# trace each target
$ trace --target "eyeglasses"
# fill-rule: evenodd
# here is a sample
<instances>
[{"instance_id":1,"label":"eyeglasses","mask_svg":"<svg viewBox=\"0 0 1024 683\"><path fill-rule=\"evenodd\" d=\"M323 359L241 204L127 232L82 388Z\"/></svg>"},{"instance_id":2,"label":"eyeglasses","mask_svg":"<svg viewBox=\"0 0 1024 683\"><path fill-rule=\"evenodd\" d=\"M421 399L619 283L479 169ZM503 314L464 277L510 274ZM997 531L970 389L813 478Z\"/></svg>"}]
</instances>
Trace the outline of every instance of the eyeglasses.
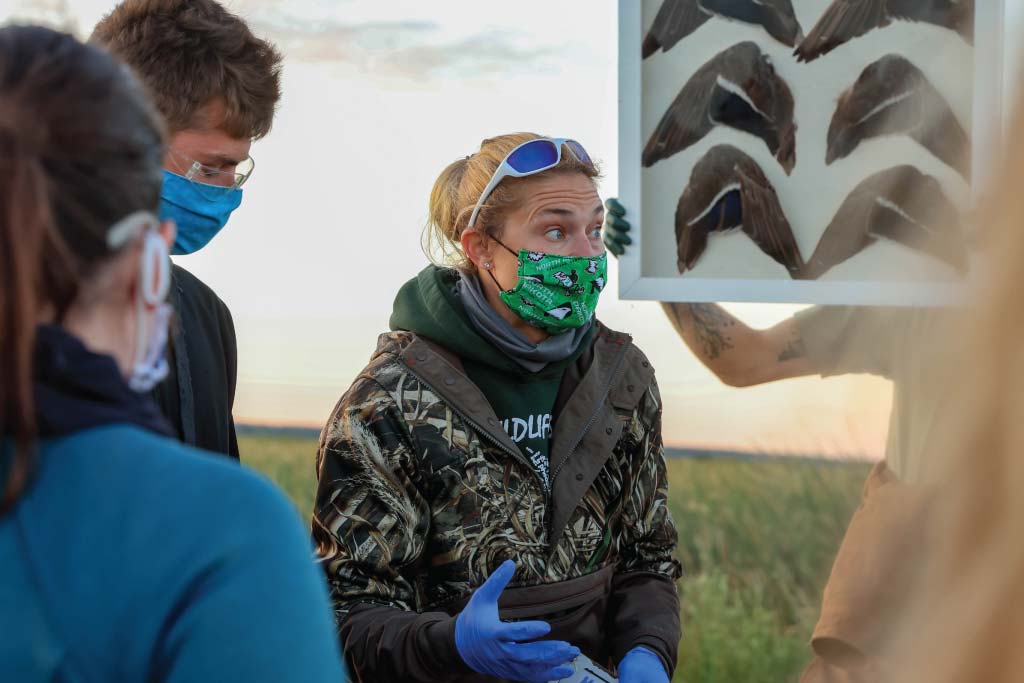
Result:
<instances>
[{"instance_id":1,"label":"eyeglasses","mask_svg":"<svg viewBox=\"0 0 1024 683\"><path fill-rule=\"evenodd\" d=\"M233 190L241 188L252 174L255 164L250 155L236 165L234 171L223 170L202 164L174 148L169 148L170 153L178 161L179 168L186 169L180 175L196 184L196 188L202 196L212 200L218 199L228 190Z\"/></svg>"},{"instance_id":2,"label":"eyeglasses","mask_svg":"<svg viewBox=\"0 0 1024 683\"><path fill-rule=\"evenodd\" d=\"M507 177L524 177L536 174L557 166L561 160L563 145L579 162L592 166L593 162L583 147L575 140L564 138L537 138L518 145L505 157L492 176L477 202L467 225L473 227L485 201L503 179Z\"/></svg>"}]
</instances>

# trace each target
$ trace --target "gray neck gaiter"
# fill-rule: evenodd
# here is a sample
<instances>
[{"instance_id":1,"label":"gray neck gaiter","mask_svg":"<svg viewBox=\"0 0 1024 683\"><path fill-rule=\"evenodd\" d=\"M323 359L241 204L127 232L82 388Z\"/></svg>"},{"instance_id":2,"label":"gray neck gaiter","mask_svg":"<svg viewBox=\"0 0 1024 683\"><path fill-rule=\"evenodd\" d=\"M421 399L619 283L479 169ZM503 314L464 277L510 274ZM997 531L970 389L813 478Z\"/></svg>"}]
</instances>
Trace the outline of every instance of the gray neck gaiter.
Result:
<instances>
[{"instance_id":1,"label":"gray neck gaiter","mask_svg":"<svg viewBox=\"0 0 1024 683\"><path fill-rule=\"evenodd\" d=\"M593 319L586 325L578 329L551 336L539 344L534 344L499 315L487 300L475 275L463 273L456 285L456 291L473 326L482 337L529 372L535 373L544 369L548 364L566 359L576 352L594 323Z\"/></svg>"}]
</instances>

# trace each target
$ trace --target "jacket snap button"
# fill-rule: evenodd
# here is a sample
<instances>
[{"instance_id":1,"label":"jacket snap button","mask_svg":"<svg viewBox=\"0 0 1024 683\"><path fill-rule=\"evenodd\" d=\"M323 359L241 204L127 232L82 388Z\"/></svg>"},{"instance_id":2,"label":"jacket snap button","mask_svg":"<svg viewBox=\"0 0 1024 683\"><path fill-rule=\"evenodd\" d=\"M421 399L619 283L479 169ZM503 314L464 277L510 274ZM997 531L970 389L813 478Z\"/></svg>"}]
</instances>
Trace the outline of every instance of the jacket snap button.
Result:
<instances>
[{"instance_id":1,"label":"jacket snap button","mask_svg":"<svg viewBox=\"0 0 1024 683\"><path fill-rule=\"evenodd\" d=\"M627 387L627 391L629 392L633 392L635 390L635 386L633 385L628 385Z\"/></svg>"},{"instance_id":2,"label":"jacket snap button","mask_svg":"<svg viewBox=\"0 0 1024 683\"><path fill-rule=\"evenodd\" d=\"M444 379L444 383L449 386L455 385L456 381L457 380L453 377L447 377Z\"/></svg>"},{"instance_id":3,"label":"jacket snap button","mask_svg":"<svg viewBox=\"0 0 1024 683\"><path fill-rule=\"evenodd\" d=\"M613 432L613 428L611 427L607 427L606 430L606 434L611 435Z\"/></svg>"},{"instance_id":4,"label":"jacket snap button","mask_svg":"<svg viewBox=\"0 0 1024 683\"><path fill-rule=\"evenodd\" d=\"M644 368L648 368L650 364L649 363L648 361L644 361L642 364Z\"/></svg>"},{"instance_id":5,"label":"jacket snap button","mask_svg":"<svg viewBox=\"0 0 1024 683\"><path fill-rule=\"evenodd\" d=\"M581 481L585 478L584 477L583 473L577 473L575 477L577 481Z\"/></svg>"}]
</instances>

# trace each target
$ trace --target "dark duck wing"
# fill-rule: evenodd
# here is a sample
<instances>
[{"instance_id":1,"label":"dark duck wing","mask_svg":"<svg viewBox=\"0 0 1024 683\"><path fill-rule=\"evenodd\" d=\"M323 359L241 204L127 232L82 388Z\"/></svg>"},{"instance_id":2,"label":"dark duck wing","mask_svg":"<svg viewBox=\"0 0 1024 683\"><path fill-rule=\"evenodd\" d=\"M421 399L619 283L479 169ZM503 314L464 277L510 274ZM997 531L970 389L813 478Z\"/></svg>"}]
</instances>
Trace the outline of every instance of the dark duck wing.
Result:
<instances>
[{"instance_id":1,"label":"dark duck wing","mask_svg":"<svg viewBox=\"0 0 1024 683\"><path fill-rule=\"evenodd\" d=\"M955 31L968 43L973 43L974 23L974 0L834 0L807 37L795 51L798 61L812 61L841 45L874 29L887 26L894 20L928 23Z\"/></svg>"},{"instance_id":2,"label":"dark duck wing","mask_svg":"<svg viewBox=\"0 0 1024 683\"><path fill-rule=\"evenodd\" d=\"M966 247L956 218L957 210L945 196L938 182L911 166L898 166L867 177L846 198L820 240L803 273L804 278L816 279L836 265L845 261L880 239L890 240L925 253L947 263L962 273L967 267Z\"/></svg>"},{"instance_id":3,"label":"dark duck wing","mask_svg":"<svg viewBox=\"0 0 1024 683\"><path fill-rule=\"evenodd\" d=\"M682 273L692 268L705 251L709 234L740 228L768 255L781 264L793 275L800 274L804 264L790 226L782 210L776 193L756 162L744 153L729 145L720 145L713 148L695 165L688 184L679 200L676 213L676 233L678 249L678 269Z\"/></svg>"},{"instance_id":4,"label":"dark duck wing","mask_svg":"<svg viewBox=\"0 0 1024 683\"><path fill-rule=\"evenodd\" d=\"M672 48L675 44L695 31L712 17L711 15L700 8L697 0L665 0L659 10L643 42L642 51L642 57L646 59L660 49L666 52Z\"/></svg>"},{"instance_id":5,"label":"dark duck wing","mask_svg":"<svg viewBox=\"0 0 1024 683\"><path fill-rule=\"evenodd\" d=\"M904 134L911 137L937 157L966 177L970 175L970 140L949 105L919 69L902 56L888 55L866 67L854 85L841 94L829 128L826 160L827 164L847 156L855 150L863 140L875 137Z\"/></svg>"},{"instance_id":6,"label":"dark duck wing","mask_svg":"<svg viewBox=\"0 0 1024 683\"><path fill-rule=\"evenodd\" d=\"M796 47L803 39L802 29L797 19L790 0L700 0L699 4L706 12L730 19L761 26L776 40L790 47Z\"/></svg>"},{"instance_id":7,"label":"dark duck wing","mask_svg":"<svg viewBox=\"0 0 1024 683\"><path fill-rule=\"evenodd\" d=\"M715 56L699 69L684 86L662 118L644 149L642 163L646 168L687 148L703 138L716 125L722 125L746 132L761 138L789 174L795 164L795 123L793 119L794 104L792 94L787 85L776 73L770 59L752 42L743 42L729 48Z\"/></svg>"},{"instance_id":8,"label":"dark duck wing","mask_svg":"<svg viewBox=\"0 0 1024 683\"><path fill-rule=\"evenodd\" d=\"M675 223L678 252L678 269L680 273L692 269L702 255L706 247L708 236L711 232L723 232L742 226L742 211L740 203L740 184L734 173L735 162L739 153L734 147L720 144L708 151L693 167L689 181L678 201L675 217Z\"/></svg>"},{"instance_id":9,"label":"dark duck wing","mask_svg":"<svg viewBox=\"0 0 1024 683\"><path fill-rule=\"evenodd\" d=\"M789 223L782 209L775 191L756 162L748 157L737 164L737 175L740 181L743 212L743 230L760 248L766 254L785 267L792 277L798 277L805 265Z\"/></svg>"},{"instance_id":10,"label":"dark duck wing","mask_svg":"<svg viewBox=\"0 0 1024 683\"><path fill-rule=\"evenodd\" d=\"M812 61L841 45L874 29L890 25L892 18L887 10L888 0L834 0L806 37L794 52L798 61L805 62Z\"/></svg>"}]
</instances>

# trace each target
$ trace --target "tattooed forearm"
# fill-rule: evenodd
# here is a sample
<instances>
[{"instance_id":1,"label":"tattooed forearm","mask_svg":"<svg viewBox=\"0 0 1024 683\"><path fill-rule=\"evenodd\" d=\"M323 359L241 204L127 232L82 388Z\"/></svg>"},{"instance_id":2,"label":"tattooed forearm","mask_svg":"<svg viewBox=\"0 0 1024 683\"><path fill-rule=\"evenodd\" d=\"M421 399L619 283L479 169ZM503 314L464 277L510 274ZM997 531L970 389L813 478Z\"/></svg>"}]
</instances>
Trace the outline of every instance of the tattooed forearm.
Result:
<instances>
[{"instance_id":1,"label":"tattooed forearm","mask_svg":"<svg viewBox=\"0 0 1024 683\"><path fill-rule=\"evenodd\" d=\"M733 348L732 338L728 335L728 329L736 325L736 320L730 315L718 306L714 304L688 304L688 311L692 319L693 329L705 357L710 360L716 360L723 351Z\"/></svg>"},{"instance_id":2,"label":"tattooed forearm","mask_svg":"<svg viewBox=\"0 0 1024 683\"><path fill-rule=\"evenodd\" d=\"M805 343L797 331L793 336L779 354L777 358L779 362L783 362L806 357L806 350Z\"/></svg>"}]
</instances>

